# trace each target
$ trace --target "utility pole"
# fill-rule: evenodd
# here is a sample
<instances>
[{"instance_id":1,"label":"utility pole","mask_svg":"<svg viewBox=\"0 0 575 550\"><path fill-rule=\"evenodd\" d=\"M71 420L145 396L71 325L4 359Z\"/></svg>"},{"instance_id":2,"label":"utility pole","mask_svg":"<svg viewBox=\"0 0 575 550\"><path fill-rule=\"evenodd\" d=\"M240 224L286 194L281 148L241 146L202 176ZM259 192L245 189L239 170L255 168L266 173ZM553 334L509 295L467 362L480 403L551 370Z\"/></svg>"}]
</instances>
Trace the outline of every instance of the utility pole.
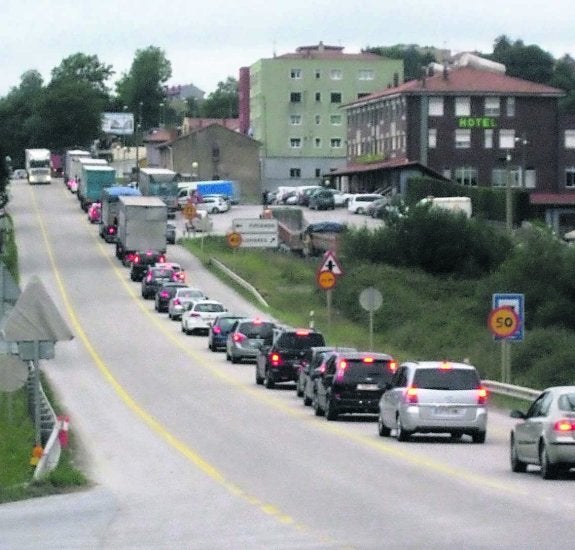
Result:
<instances>
[{"instance_id":1,"label":"utility pole","mask_svg":"<svg viewBox=\"0 0 575 550\"><path fill-rule=\"evenodd\" d=\"M508 233L512 233L513 225L513 206L511 182L511 168L510 164L511 160L511 154L510 150L507 150L506 155L506 222L506 229Z\"/></svg>"}]
</instances>

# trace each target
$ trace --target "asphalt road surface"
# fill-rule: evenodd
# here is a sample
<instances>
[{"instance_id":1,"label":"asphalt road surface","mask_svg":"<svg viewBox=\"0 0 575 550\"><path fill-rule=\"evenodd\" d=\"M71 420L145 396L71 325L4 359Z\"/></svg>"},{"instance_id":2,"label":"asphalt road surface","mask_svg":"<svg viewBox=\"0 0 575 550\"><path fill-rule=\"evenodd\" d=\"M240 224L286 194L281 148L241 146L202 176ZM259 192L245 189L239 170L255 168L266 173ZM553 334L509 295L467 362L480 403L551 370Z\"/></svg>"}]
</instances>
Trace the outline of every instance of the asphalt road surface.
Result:
<instances>
[{"instance_id":1,"label":"asphalt road surface","mask_svg":"<svg viewBox=\"0 0 575 550\"><path fill-rule=\"evenodd\" d=\"M73 341L56 345L56 359L42 362L42 368L56 390L82 448L81 466L94 483L89 489L76 493L0 505L0 549L56 548L65 549L206 548L210 549L391 548L572 548L571 520L575 511L575 476L555 481L543 481L535 468L524 474L511 474L508 463L508 432L513 420L496 410L490 411L487 441L483 446L439 437L418 437L407 443L378 437L375 419L350 418L331 423L315 416L290 389L268 390L254 383L254 365L226 363L224 354L209 352L204 336L184 336L178 323L154 311L152 303L141 299L139 289L115 257L113 247L102 241L75 199L60 183L32 188L23 182L14 184L9 209L14 218L19 249L22 288L34 274L39 276L76 337ZM180 262L190 275L190 283L242 314L266 316L204 271L198 262L179 246L169 246L167 259ZM219 217L223 224L234 213Z\"/></svg>"}]
</instances>

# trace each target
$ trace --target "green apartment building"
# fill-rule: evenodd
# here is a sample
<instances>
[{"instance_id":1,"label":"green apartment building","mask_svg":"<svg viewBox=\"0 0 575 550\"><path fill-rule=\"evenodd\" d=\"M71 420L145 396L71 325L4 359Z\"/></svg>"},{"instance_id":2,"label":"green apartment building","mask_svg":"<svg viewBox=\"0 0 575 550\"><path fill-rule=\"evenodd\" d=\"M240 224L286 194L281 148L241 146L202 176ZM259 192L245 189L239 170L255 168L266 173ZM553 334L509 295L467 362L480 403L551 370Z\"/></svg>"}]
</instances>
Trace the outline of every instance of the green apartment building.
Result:
<instances>
[{"instance_id":1,"label":"green apartment building","mask_svg":"<svg viewBox=\"0 0 575 550\"><path fill-rule=\"evenodd\" d=\"M249 67L249 75L240 73L240 103L249 97L249 108L240 113L240 124L243 115L249 122L249 135L262 143L261 154L262 186L272 191L283 185L309 185L322 183L322 174L344 167L346 162L346 113L340 106L377 91L403 82L403 62L368 53L346 54L341 46L328 46L321 42L317 45L298 47L295 52L260 60Z\"/></svg>"}]
</instances>

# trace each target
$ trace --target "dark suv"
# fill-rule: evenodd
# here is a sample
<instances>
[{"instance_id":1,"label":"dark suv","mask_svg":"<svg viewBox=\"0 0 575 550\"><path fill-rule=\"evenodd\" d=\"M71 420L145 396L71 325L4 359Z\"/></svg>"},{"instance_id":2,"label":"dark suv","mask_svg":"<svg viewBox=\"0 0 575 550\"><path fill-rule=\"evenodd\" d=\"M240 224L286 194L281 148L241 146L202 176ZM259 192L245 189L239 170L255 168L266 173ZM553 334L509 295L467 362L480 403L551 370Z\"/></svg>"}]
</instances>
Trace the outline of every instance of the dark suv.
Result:
<instances>
[{"instance_id":1,"label":"dark suv","mask_svg":"<svg viewBox=\"0 0 575 550\"><path fill-rule=\"evenodd\" d=\"M150 299L154 298L158 289L166 282L174 281L176 272L170 268L149 267L141 282L141 294L144 299Z\"/></svg>"},{"instance_id":2,"label":"dark suv","mask_svg":"<svg viewBox=\"0 0 575 550\"><path fill-rule=\"evenodd\" d=\"M148 267L153 266L158 263L163 263L166 261L165 257L165 253L160 251L149 250L142 252L136 252L132 258L130 278L133 281L141 282L148 269Z\"/></svg>"},{"instance_id":3,"label":"dark suv","mask_svg":"<svg viewBox=\"0 0 575 550\"><path fill-rule=\"evenodd\" d=\"M263 346L258 354L255 374L256 384L264 384L268 388L272 388L276 383L297 382L299 376L299 372L303 365L304 354L312 347L325 346L325 341L322 333L309 329L288 329L277 332L271 346Z\"/></svg>"},{"instance_id":4,"label":"dark suv","mask_svg":"<svg viewBox=\"0 0 575 550\"><path fill-rule=\"evenodd\" d=\"M328 420L336 420L341 413L362 413L377 414L379 410L378 405L386 384L390 382L397 368L397 364L391 356L382 353L362 352L334 352L326 362L325 369L315 381L315 391L312 405L317 416L325 415Z\"/></svg>"}]
</instances>

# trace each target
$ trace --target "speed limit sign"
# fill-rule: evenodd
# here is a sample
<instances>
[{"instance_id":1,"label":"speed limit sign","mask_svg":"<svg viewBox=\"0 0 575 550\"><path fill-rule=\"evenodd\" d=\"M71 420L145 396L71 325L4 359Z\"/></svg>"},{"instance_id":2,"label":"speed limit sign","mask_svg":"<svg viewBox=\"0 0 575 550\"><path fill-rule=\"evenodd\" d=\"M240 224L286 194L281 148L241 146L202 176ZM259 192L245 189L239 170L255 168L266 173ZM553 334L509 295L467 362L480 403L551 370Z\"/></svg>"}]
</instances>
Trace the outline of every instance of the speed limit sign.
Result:
<instances>
[{"instance_id":1,"label":"speed limit sign","mask_svg":"<svg viewBox=\"0 0 575 550\"><path fill-rule=\"evenodd\" d=\"M519 317L513 308L509 306L501 306L490 311L488 322L488 326L491 332L498 338L509 338L514 336L519 329L520 325Z\"/></svg>"}]
</instances>

